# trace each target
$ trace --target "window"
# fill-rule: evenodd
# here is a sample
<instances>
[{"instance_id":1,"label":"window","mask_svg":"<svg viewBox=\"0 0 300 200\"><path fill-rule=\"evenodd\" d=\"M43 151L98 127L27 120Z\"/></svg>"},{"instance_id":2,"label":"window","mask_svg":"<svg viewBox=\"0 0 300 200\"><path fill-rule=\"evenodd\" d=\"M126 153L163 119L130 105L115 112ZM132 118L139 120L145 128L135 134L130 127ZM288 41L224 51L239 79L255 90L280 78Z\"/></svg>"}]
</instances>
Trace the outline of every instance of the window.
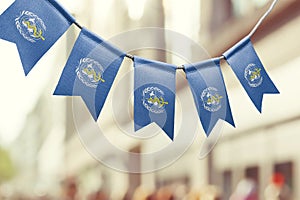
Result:
<instances>
[{"instance_id":1,"label":"window","mask_svg":"<svg viewBox=\"0 0 300 200\"><path fill-rule=\"evenodd\" d=\"M252 181L253 183L253 187L251 193L251 198L255 199L259 199L259 183L260 185L259 178L259 168L256 166L252 167L246 168L245 172L245 176L247 179Z\"/></svg>"},{"instance_id":2,"label":"window","mask_svg":"<svg viewBox=\"0 0 300 200\"><path fill-rule=\"evenodd\" d=\"M230 197L232 193L232 173L229 169L228 171L224 171L223 174L223 198L224 200L228 200Z\"/></svg>"},{"instance_id":3,"label":"window","mask_svg":"<svg viewBox=\"0 0 300 200\"><path fill-rule=\"evenodd\" d=\"M245 172L245 177L250 179L256 182L256 184L259 184L259 168L257 167L250 167L246 169Z\"/></svg>"},{"instance_id":4,"label":"window","mask_svg":"<svg viewBox=\"0 0 300 200\"><path fill-rule=\"evenodd\" d=\"M292 189L293 187L293 163L291 162L285 162L287 163L283 163L275 164L274 167L274 173L281 173L279 174L283 175L285 183Z\"/></svg>"}]
</instances>

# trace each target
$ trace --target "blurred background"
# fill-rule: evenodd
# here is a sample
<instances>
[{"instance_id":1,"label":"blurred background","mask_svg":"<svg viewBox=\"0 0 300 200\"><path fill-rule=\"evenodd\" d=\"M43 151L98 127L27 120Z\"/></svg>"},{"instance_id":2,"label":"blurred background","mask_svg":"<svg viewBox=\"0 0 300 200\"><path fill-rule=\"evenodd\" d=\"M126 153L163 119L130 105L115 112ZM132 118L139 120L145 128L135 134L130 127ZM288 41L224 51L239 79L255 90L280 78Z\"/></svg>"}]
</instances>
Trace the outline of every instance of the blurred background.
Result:
<instances>
[{"instance_id":1,"label":"blurred background","mask_svg":"<svg viewBox=\"0 0 300 200\"><path fill-rule=\"evenodd\" d=\"M0 79L0 199L117 199L192 199L253 200L300 199L300 106L299 102L300 48L299 36L300 32L300 0L281 0L273 11L252 38L255 47L269 74L280 91L281 95L265 96L262 114L258 113L227 64L223 61L222 68L236 125L235 129L225 124L222 130L222 136L212 151L199 159L199 153L206 139L199 122L193 103L183 109L190 114L188 119L191 123L197 121L196 137L193 143L180 159L160 170L143 174L133 174L118 171L102 164L90 155L80 140L77 130L83 128L89 132L88 121L92 120L82 100L73 102L72 98L51 96L78 34L78 27L72 26L68 31L41 60L25 79L15 46L5 41L0 41L1 68ZM266 0L128 0L59 0L77 19L79 23L107 40L124 32L140 28L155 27L163 28L180 33L205 49L210 57L219 56L225 51L249 33L253 26L268 8L272 1ZM98 122L105 129L105 137L128 152L148 152L168 142L158 136L155 141L140 141L125 134L120 127L132 124L132 117L129 121L122 110L115 109L107 102ZM178 65L188 62L178 55L155 49L143 49L129 53ZM159 32L151 37L139 36L146 41L163 44L166 48L177 42ZM191 96L186 80L179 80L177 84L177 97ZM189 62L199 61L195 46L184 46L183 52L190 58ZM122 66L121 74L132 69L132 62L126 58ZM119 96L128 101L128 92L133 85L130 81ZM74 123L73 106L82 111L80 115L80 123ZM111 159L115 156L99 144L96 149ZM0 7L1 13L14 1L1 0ZM179 104L176 104L176 126L181 123ZM119 115L119 122L109 115L112 113ZM139 166L145 165L142 160L133 162ZM184 77L181 71L177 76ZM190 124L181 124L187 128ZM113 97L107 101L111 102ZM194 134L187 132L183 134Z\"/></svg>"}]
</instances>

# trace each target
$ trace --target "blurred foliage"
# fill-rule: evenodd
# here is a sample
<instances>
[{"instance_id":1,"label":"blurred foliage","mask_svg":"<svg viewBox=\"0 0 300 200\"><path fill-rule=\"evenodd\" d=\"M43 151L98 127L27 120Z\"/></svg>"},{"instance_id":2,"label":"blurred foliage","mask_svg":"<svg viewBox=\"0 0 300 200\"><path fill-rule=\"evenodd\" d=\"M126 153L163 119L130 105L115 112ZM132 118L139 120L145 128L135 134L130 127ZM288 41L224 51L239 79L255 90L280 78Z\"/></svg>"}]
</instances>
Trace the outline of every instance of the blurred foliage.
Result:
<instances>
[{"instance_id":1,"label":"blurred foliage","mask_svg":"<svg viewBox=\"0 0 300 200\"><path fill-rule=\"evenodd\" d=\"M10 179L14 176L15 172L14 166L10 157L9 153L5 150L0 147L0 183L1 183Z\"/></svg>"}]
</instances>

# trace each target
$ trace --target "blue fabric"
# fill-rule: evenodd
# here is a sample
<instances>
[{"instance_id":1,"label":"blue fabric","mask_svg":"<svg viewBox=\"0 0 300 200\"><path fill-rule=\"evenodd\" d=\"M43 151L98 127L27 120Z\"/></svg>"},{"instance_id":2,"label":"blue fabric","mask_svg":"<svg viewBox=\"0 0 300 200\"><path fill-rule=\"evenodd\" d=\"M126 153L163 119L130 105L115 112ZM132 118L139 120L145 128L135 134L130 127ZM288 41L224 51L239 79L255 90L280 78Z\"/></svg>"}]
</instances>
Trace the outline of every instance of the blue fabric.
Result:
<instances>
[{"instance_id":1,"label":"blue fabric","mask_svg":"<svg viewBox=\"0 0 300 200\"><path fill-rule=\"evenodd\" d=\"M176 82L176 66L156 61L149 60L134 56L134 117L135 129L136 131L154 122L163 129L170 139L174 140L174 118L175 104Z\"/></svg>"},{"instance_id":2,"label":"blue fabric","mask_svg":"<svg viewBox=\"0 0 300 200\"><path fill-rule=\"evenodd\" d=\"M220 59L213 59L194 64L189 64L184 66L186 74L194 99L194 100L198 113L200 119L205 132L208 137L219 119L225 120L233 126L235 126L231 111L227 93L224 81L220 67Z\"/></svg>"},{"instance_id":3,"label":"blue fabric","mask_svg":"<svg viewBox=\"0 0 300 200\"><path fill-rule=\"evenodd\" d=\"M75 20L72 16L68 13L54 0L16 0L0 17L0 38L11 42L16 43L24 70L25 74L27 75L38 61L65 32L68 28Z\"/></svg>"},{"instance_id":4,"label":"blue fabric","mask_svg":"<svg viewBox=\"0 0 300 200\"><path fill-rule=\"evenodd\" d=\"M223 54L224 55L228 63L231 67L246 91L248 95L260 113L262 111L262 107L263 95L268 93L271 94L276 94L280 93L268 75L261 62L251 42L249 37L246 37L233 47Z\"/></svg>"},{"instance_id":5,"label":"blue fabric","mask_svg":"<svg viewBox=\"0 0 300 200\"><path fill-rule=\"evenodd\" d=\"M70 56L64 69L58 84L54 93L54 95L74 96L81 96L86 104L94 119L97 120L113 83L124 58L125 54L119 50L84 28L83 28L74 46Z\"/></svg>"}]
</instances>

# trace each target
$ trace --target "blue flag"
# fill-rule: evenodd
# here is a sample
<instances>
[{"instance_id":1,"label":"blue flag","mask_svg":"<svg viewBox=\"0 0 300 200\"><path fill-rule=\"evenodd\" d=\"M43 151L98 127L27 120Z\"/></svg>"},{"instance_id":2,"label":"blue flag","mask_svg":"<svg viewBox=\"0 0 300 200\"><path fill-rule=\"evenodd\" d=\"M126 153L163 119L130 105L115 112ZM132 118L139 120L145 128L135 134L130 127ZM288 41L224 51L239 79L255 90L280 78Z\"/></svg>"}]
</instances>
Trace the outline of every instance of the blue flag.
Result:
<instances>
[{"instance_id":1,"label":"blue flag","mask_svg":"<svg viewBox=\"0 0 300 200\"><path fill-rule=\"evenodd\" d=\"M175 107L176 73L176 66L156 61L149 60L138 57L134 57L134 117L135 129L136 131L154 122L163 129L166 134L173 140L174 136L174 115Z\"/></svg>"},{"instance_id":2,"label":"blue flag","mask_svg":"<svg viewBox=\"0 0 300 200\"><path fill-rule=\"evenodd\" d=\"M16 0L0 17L0 38L11 42L16 43L19 52L25 75L27 75L38 61L65 32L68 28L76 20L68 13L54 0Z\"/></svg>"},{"instance_id":3,"label":"blue flag","mask_svg":"<svg viewBox=\"0 0 300 200\"><path fill-rule=\"evenodd\" d=\"M70 56L64 69L58 84L54 93L54 95L74 96L81 96L86 104L95 121L97 120L110 90L124 58L125 54L110 44L104 41L97 36L87 30L88 29L83 28L74 46Z\"/></svg>"},{"instance_id":4,"label":"blue flag","mask_svg":"<svg viewBox=\"0 0 300 200\"><path fill-rule=\"evenodd\" d=\"M262 113L262 107L263 95L268 93L271 94L276 94L280 93L268 75L261 62L251 42L249 37L246 37L233 47L223 54L224 55L228 63L231 67L246 91L248 95L258 110Z\"/></svg>"},{"instance_id":5,"label":"blue flag","mask_svg":"<svg viewBox=\"0 0 300 200\"><path fill-rule=\"evenodd\" d=\"M194 99L194 100L202 125L207 136L209 136L219 119L226 121L233 126L235 126L231 111L230 105L223 77L220 67L220 58L209 60L194 64L184 65L186 74Z\"/></svg>"}]
</instances>

